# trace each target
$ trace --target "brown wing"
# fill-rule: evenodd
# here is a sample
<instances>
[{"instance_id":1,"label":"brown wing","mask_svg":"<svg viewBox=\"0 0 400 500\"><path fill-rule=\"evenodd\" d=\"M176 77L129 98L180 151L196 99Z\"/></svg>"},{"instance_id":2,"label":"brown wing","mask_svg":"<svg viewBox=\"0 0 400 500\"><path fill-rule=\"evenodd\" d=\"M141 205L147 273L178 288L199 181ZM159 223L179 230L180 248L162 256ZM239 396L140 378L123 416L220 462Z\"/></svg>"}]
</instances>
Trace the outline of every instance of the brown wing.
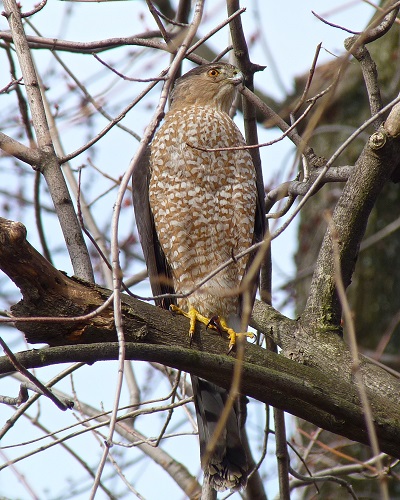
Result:
<instances>
[{"instance_id":1,"label":"brown wing","mask_svg":"<svg viewBox=\"0 0 400 500\"><path fill-rule=\"evenodd\" d=\"M253 244L261 242L268 231L268 225L266 220L265 195L262 172L261 167L259 172L256 171L256 178L257 198L255 220L253 238ZM271 258L271 250L270 245L263 259L263 264L259 273L254 278L251 291L252 297L252 305L254 302L258 287L260 287L260 291L261 299L270 304L271 300L270 292L271 288L270 262ZM244 278L253 261L257 251L255 251L250 256L247 263ZM240 298L240 307L242 302L242 295Z\"/></svg>"},{"instance_id":2,"label":"brown wing","mask_svg":"<svg viewBox=\"0 0 400 500\"><path fill-rule=\"evenodd\" d=\"M158 240L151 211L149 202L150 156L150 148L147 148L146 152L137 166L134 172L132 180L132 194L135 217L139 236L145 259L153 295L156 296L163 294L173 294L174 290L172 283L171 271ZM174 299L170 298L155 300L156 304L164 308L168 309L170 304L174 303Z\"/></svg>"}]
</instances>

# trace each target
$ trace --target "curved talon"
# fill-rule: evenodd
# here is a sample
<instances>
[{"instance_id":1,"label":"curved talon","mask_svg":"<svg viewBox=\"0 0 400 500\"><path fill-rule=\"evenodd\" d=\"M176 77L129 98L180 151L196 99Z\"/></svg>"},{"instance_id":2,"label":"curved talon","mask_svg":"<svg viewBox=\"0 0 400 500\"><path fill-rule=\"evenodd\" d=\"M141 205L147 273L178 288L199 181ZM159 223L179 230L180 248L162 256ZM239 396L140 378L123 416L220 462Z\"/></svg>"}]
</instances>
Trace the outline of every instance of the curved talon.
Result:
<instances>
[{"instance_id":1,"label":"curved talon","mask_svg":"<svg viewBox=\"0 0 400 500\"><path fill-rule=\"evenodd\" d=\"M254 334L250 332L240 333L235 332L234 330L227 325L225 318L218 316L213 316L208 318L200 314L196 309L191 306L187 312L177 306L172 304L169 308L173 314L179 314L184 316L190 320L189 334L190 340L190 344L191 346L193 336L195 331L196 322L198 321L204 324L207 328L211 328L218 331L222 336L222 333L227 333L229 339L228 355L233 350L236 344L236 340L239 335L244 335L250 338L255 338Z\"/></svg>"},{"instance_id":2,"label":"curved talon","mask_svg":"<svg viewBox=\"0 0 400 500\"><path fill-rule=\"evenodd\" d=\"M178 309L180 312L180 310L176 305L172 304L171 304L169 306L169 310L172 314L176 315L174 314L178 313Z\"/></svg>"},{"instance_id":3,"label":"curved talon","mask_svg":"<svg viewBox=\"0 0 400 500\"><path fill-rule=\"evenodd\" d=\"M230 342L229 340L228 354L232 351L236 344L236 340L239 335L243 335L250 338L254 338L256 336L251 332L246 332L242 333L240 332L236 332L231 328L227 325L226 320L223 318L219 318L219 324L221 329L227 333L229 337Z\"/></svg>"},{"instance_id":4,"label":"curved talon","mask_svg":"<svg viewBox=\"0 0 400 500\"><path fill-rule=\"evenodd\" d=\"M216 328L213 322L213 318L210 319L202 315L194 308L190 307L188 313L177 306L172 304L170 307L170 311L175 314L179 314L184 316L190 320L189 334L190 340L190 346L192 341L195 330L196 322L201 322L207 327L211 325L211 327Z\"/></svg>"},{"instance_id":5,"label":"curved talon","mask_svg":"<svg viewBox=\"0 0 400 500\"><path fill-rule=\"evenodd\" d=\"M228 354L232 351L236 344L236 338L239 336L244 336L253 339L255 338L255 335L251 332L236 333L233 329L229 329L228 333L230 340L228 351Z\"/></svg>"},{"instance_id":6,"label":"curved talon","mask_svg":"<svg viewBox=\"0 0 400 500\"><path fill-rule=\"evenodd\" d=\"M217 331L221 334L222 333L220 328L219 321L219 317L217 316L212 316L209 320L208 324L206 326L207 330L209 328L211 328Z\"/></svg>"}]
</instances>

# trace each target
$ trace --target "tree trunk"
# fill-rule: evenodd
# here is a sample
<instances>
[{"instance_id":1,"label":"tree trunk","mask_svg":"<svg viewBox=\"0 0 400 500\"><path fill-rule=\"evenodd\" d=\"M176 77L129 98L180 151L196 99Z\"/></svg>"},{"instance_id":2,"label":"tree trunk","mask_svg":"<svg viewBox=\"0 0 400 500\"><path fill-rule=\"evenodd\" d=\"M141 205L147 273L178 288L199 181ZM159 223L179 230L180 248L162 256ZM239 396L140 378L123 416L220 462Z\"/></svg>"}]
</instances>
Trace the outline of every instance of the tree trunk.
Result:
<instances>
[{"instance_id":1,"label":"tree trunk","mask_svg":"<svg viewBox=\"0 0 400 500\"><path fill-rule=\"evenodd\" d=\"M351 285L347 291L354 318L358 344L361 350L370 354L374 352L388 331L388 344L381 360L397 369L400 365L400 356L390 356L398 353L400 342L399 300L400 290L400 233L395 231L383 236L374 243L370 238L399 218L400 193L398 184L391 182L385 185L371 213L365 235L365 247L361 247ZM350 63L340 81L334 97L321 116L315 129L310 143L316 153L332 154L357 127L370 117L368 98L361 70L357 61L351 57ZM296 307L298 316L303 311L309 291L312 274L326 228L326 223L323 218L325 210L333 210L343 186L339 184L327 184L306 205L302 211L298 235L298 248L295 258L298 276L295 285ZM395 98L398 92L399 57L399 30L397 25L387 34L367 47L377 65L384 104ZM334 62L316 69L314 93L327 87L336 74L338 64ZM341 155L334 165L353 165L359 155L366 138L361 135L361 140L355 140ZM378 491L376 482L365 480L353 485L357 494L371 498ZM338 487L326 481L320 490L321 495L330 496ZM324 433L321 440L333 447L337 445L337 436ZM359 446L358 459L363 460L370 456L370 451ZM301 95L306 77L296 80L296 91ZM400 494L400 485L392 484L391 494L395 497ZM304 493L304 499L316 492L315 487L309 487ZM303 422L300 426L310 432L310 425ZM365 132L370 133L374 130L370 128ZM327 465L321 461L321 468Z\"/></svg>"}]
</instances>

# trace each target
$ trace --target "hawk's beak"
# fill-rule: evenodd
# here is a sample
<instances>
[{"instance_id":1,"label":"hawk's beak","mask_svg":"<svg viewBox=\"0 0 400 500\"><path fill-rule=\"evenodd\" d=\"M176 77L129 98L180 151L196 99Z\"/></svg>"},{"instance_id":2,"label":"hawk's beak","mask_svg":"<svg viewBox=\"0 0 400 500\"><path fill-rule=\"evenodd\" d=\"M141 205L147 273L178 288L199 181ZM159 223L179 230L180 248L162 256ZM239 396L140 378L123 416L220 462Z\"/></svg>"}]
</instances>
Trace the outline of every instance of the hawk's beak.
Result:
<instances>
[{"instance_id":1,"label":"hawk's beak","mask_svg":"<svg viewBox=\"0 0 400 500\"><path fill-rule=\"evenodd\" d=\"M238 85L244 82L244 76L242 72L238 71L233 77L229 78L229 81L233 83L234 85Z\"/></svg>"}]
</instances>

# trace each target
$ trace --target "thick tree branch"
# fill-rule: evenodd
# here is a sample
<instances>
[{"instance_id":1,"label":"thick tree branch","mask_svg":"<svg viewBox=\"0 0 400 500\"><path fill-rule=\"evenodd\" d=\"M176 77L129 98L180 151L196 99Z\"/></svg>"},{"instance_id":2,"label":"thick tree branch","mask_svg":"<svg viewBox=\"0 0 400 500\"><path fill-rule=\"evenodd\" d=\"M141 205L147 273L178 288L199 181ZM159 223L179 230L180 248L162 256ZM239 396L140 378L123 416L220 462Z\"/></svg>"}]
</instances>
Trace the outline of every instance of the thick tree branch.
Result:
<instances>
[{"instance_id":1,"label":"thick tree branch","mask_svg":"<svg viewBox=\"0 0 400 500\"><path fill-rule=\"evenodd\" d=\"M369 216L378 196L384 185L390 179L392 172L399 166L400 148L400 141L391 136L386 124L372 135L351 172L340 198L333 213L332 220L338 232L340 244L340 259L344 284L346 288L350 283L356 262L360 244L363 237ZM309 295L302 319L306 323L312 321L316 327L327 330L332 329L338 331L341 317L341 307L337 296L335 283L331 236L327 230L316 265Z\"/></svg>"},{"instance_id":2,"label":"thick tree branch","mask_svg":"<svg viewBox=\"0 0 400 500\"><path fill-rule=\"evenodd\" d=\"M336 381L332 382L331 377L254 346L248 346L242 384L243 393L296 415L326 429L359 441L368 444L368 437L365 429L363 412L354 385ZM158 337L163 334L165 345L128 342L126 348L126 359L160 362L206 378L221 386L229 388L235 359L223 354L215 354L215 351L223 352L224 346L222 341L216 343L220 346L211 353L198 351L199 342L189 348L171 346L175 344L170 332L158 332ZM16 355L19 362L28 368L47 366L53 364L81 361L91 364L98 361L118 359L118 344L114 342L92 344L61 346L23 352ZM380 440L381 450L396 456L400 456L400 445L398 415L398 403L377 397L372 399L376 410L382 407L386 409L374 414ZM11 363L3 356L0 360L0 373L5 373L13 369ZM201 343L203 347L215 343L203 340L211 334L203 333ZM154 332L150 330L149 335L155 340ZM159 311L163 317L168 313ZM187 338L183 335L182 339L187 342ZM393 404L393 408L388 408L389 404ZM185 324L183 330L187 330ZM394 392L398 393L398 387Z\"/></svg>"},{"instance_id":3,"label":"thick tree branch","mask_svg":"<svg viewBox=\"0 0 400 500\"><path fill-rule=\"evenodd\" d=\"M267 334L271 333L277 343L281 344L288 359L253 345L247 344L243 369L242 389L245 394L294 414L326 429L364 443L368 443L362 408L351 375L351 358L343 341L337 335L310 337L299 322L287 319L269 306L258 302L255 307L253 324ZM27 368L74 361L92 362L118 358L118 346L111 306L107 308L91 319L70 321L62 317L81 316L97 308L111 295L109 290L71 279L52 267L25 239L25 228L20 224L0 219L0 267L21 289L23 300L11 309L15 317L61 316L61 318L45 322L29 320L16 321L16 326L24 332L30 343L48 343L54 347L17 354L18 361ZM194 338L190 348L187 333L187 320L124 295L122 307L127 358L159 362L206 378L221 386L229 388L235 361L234 356L226 356L227 340L202 329ZM362 369L366 371L368 380L367 387L382 451L400 457L400 425L399 380L363 359ZM9 360L4 356L0 361L0 374L15 370ZM326 358L332 358L332 365Z\"/></svg>"}]
</instances>

